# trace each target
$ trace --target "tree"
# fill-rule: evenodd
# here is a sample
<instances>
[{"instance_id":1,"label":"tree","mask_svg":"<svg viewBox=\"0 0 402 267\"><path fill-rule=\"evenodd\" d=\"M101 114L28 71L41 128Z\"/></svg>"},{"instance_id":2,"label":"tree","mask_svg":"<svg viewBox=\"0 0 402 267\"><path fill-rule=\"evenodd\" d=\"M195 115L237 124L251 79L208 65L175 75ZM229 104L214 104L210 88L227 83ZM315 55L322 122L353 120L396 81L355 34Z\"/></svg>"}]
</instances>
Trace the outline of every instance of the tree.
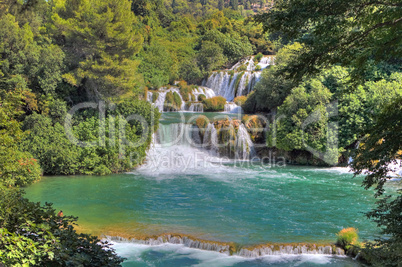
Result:
<instances>
[{"instance_id":1,"label":"tree","mask_svg":"<svg viewBox=\"0 0 402 267\"><path fill-rule=\"evenodd\" d=\"M224 8L224 0L218 0L218 8L221 12Z\"/></svg>"},{"instance_id":2,"label":"tree","mask_svg":"<svg viewBox=\"0 0 402 267\"><path fill-rule=\"evenodd\" d=\"M230 0L230 4L232 9L234 10L238 10L238 0Z\"/></svg>"},{"instance_id":3,"label":"tree","mask_svg":"<svg viewBox=\"0 0 402 267\"><path fill-rule=\"evenodd\" d=\"M225 64L227 60L225 56L223 54L223 50L220 46L213 42L208 41L204 41L198 55L198 60L200 63L202 69L207 73L208 73L221 67Z\"/></svg>"},{"instance_id":4,"label":"tree","mask_svg":"<svg viewBox=\"0 0 402 267\"><path fill-rule=\"evenodd\" d=\"M385 191L384 186L389 178L389 173L395 171L395 167L400 165L402 158L402 97L399 96L382 110L376 117L376 123L367 130L368 134L362 139L361 144L355 154L352 166L356 174L366 174L363 184L366 189L375 186L377 197L381 197L377 204L377 208L367 214L381 229L386 238L378 238L374 244L368 244L367 248L363 250L365 258L370 262L376 265L389 266L400 266L402 263L402 193L401 189L396 194L384 196Z\"/></svg>"},{"instance_id":5,"label":"tree","mask_svg":"<svg viewBox=\"0 0 402 267\"><path fill-rule=\"evenodd\" d=\"M296 39L310 48L299 55L296 59L283 70L288 72L289 77L300 80L305 74L317 73L321 68L330 64L341 63L345 65L354 66L354 81L358 82L368 65L369 59L373 59L377 62L386 61L401 61L402 47L402 6L399 0L381 1L351 0L346 1L342 0L307 1L301 0L294 0L290 1L280 0L275 2L274 8L270 12L255 16L255 22L261 22L266 30L283 33L292 39Z\"/></svg>"},{"instance_id":6,"label":"tree","mask_svg":"<svg viewBox=\"0 0 402 267\"><path fill-rule=\"evenodd\" d=\"M52 19L55 27L53 33L54 37L68 55L69 72L63 76L65 81L74 86L84 86L90 99L98 99L122 94L137 88L137 94L139 86L136 70L139 63L131 58L140 51L143 39L136 29L137 20L131 9L131 3L127 0L119 1L115 0L101 1L88 0L68 1L58 0L54 2Z\"/></svg>"}]
</instances>

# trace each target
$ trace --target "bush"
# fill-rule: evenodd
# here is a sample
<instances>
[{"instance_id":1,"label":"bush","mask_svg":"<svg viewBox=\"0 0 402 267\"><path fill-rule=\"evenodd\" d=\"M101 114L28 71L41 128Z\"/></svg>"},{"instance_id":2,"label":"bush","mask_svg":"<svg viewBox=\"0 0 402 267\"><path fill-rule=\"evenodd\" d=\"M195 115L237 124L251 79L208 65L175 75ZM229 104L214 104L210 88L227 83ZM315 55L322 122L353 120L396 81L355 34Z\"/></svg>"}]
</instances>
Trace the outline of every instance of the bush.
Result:
<instances>
[{"instance_id":1,"label":"bush","mask_svg":"<svg viewBox=\"0 0 402 267\"><path fill-rule=\"evenodd\" d=\"M21 191L13 188L9 189L4 189L0 185L0 262L8 266L118 266L124 260L115 254L114 250L106 243L91 235L77 233L74 227L78 218L70 216L58 217L51 204L46 203L44 207L37 203L31 202L23 197Z\"/></svg>"},{"instance_id":2,"label":"bush","mask_svg":"<svg viewBox=\"0 0 402 267\"><path fill-rule=\"evenodd\" d=\"M337 235L337 239L336 244L347 251L351 249L352 247L353 246L357 244L358 236L358 230L352 227L348 228L345 228L340 231Z\"/></svg>"},{"instance_id":3,"label":"bush","mask_svg":"<svg viewBox=\"0 0 402 267\"><path fill-rule=\"evenodd\" d=\"M206 99L207 99L205 95L204 94L200 94L199 96L198 94L198 101L202 102Z\"/></svg>"},{"instance_id":4,"label":"bush","mask_svg":"<svg viewBox=\"0 0 402 267\"><path fill-rule=\"evenodd\" d=\"M241 106L246 102L247 98L247 96L239 96L234 99L234 103L239 106Z\"/></svg>"},{"instance_id":5,"label":"bush","mask_svg":"<svg viewBox=\"0 0 402 267\"><path fill-rule=\"evenodd\" d=\"M206 129L209 123L210 123L209 119L205 116L203 115L201 115L197 117L196 122L197 127L201 129Z\"/></svg>"},{"instance_id":6,"label":"bush","mask_svg":"<svg viewBox=\"0 0 402 267\"><path fill-rule=\"evenodd\" d=\"M204 106L204 111L212 111L210 112L217 111L224 111L224 107L226 103L226 99L225 98L221 96L217 96L209 99L205 99L203 102Z\"/></svg>"},{"instance_id":7,"label":"bush","mask_svg":"<svg viewBox=\"0 0 402 267\"><path fill-rule=\"evenodd\" d=\"M201 116L198 116L195 123L196 125L199 129L199 132L202 139L207 128L209 123L210 123L209 119L205 116L203 115L199 115Z\"/></svg>"},{"instance_id":8,"label":"bush","mask_svg":"<svg viewBox=\"0 0 402 267\"><path fill-rule=\"evenodd\" d=\"M193 91L194 87L193 86L189 86L186 81L180 81L178 84L179 90L182 97L184 101L190 101L194 98Z\"/></svg>"},{"instance_id":9,"label":"bush","mask_svg":"<svg viewBox=\"0 0 402 267\"><path fill-rule=\"evenodd\" d=\"M260 71L261 70L261 66L260 65L256 65L255 70L256 71Z\"/></svg>"},{"instance_id":10,"label":"bush","mask_svg":"<svg viewBox=\"0 0 402 267\"><path fill-rule=\"evenodd\" d=\"M254 57L254 61L258 63L259 62L260 62L263 56L264 55L260 52Z\"/></svg>"},{"instance_id":11,"label":"bush","mask_svg":"<svg viewBox=\"0 0 402 267\"><path fill-rule=\"evenodd\" d=\"M152 101L154 104L159 97L159 92L155 92L157 91L153 92L152 93Z\"/></svg>"},{"instance_id":12,"label":"bush","mask_svg":"<svg viewBox=\"0 0 402 267\"><path fill-rule=\"evenodd\" d=\"M9 187L20 186L25 186L30 184L35 181L40 179L41 174L41 170L39 165L37 161L30 153L26 152L22 152L17 149L13 148L14 149L5 149L0 152L0 156L2 160L2 163L0 167L0 182Z\"/></svg>"},{"instance_id":13,"label":"bush","mask_svg":"<svg viewBox=\"0 0 402 267\"><path fill-rule=\"evenodd\" d=\"M238 70L236 71L247 71L247 66L248 65L244 64L242 65L236 69Z\"/></svg>"},{"instance_id":14,"label":"bush","mask_svg":"<svg viewBox=\"0 0 402 267\"><path fill-rule=\"evenodd\" d=\"M177 111L181 109L182 102L180 97L176 92L172 92L170 91L166 93L166 96L164 106L164 111Z\"/></svg>"}]
</instances>

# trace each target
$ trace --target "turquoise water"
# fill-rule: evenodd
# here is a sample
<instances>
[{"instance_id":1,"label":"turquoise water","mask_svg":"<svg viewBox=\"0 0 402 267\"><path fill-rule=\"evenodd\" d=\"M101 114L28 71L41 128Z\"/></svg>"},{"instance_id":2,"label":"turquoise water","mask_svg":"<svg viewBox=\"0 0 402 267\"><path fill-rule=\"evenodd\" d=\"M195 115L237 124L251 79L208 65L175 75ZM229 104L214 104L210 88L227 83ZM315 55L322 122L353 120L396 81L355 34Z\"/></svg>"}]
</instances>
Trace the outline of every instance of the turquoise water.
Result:
<instances>
[{"instance_id":1,"label":"turquoise water","mask_svg":"<svg viewBox=\"0 0 402 267\"><path fill-rule=\"evenodd\" d=\"M46 177L40 182L26 188L27 197L33 201L52 202L57 210L63 210L64 214L78 216L81 230L95 234L138 238L167 233L187 234L195 238L212 241L233 242L242 247L271 243L335 243L337 232L344 228L353 227L358 228L361 241L374 239L378 234L376 226L367 220L363 213L368 211L374 206L373 192L364 190L361 186L361 177L355 178L343 168L320 168L277 165L273 166L256 161L238 161L224 160L204 150L191 146L186 136L180 131L188 131L188 127L183 127L180 115L188 122L193 114L164 113L158 141L148 153L147 164L130 173L100 177L75 176L67 177ZM114 245L119 255L128 258L123 266L282 266L354 266L358 263L348 258L319 255L289 255L246 258L170 244L151 246L128 242L119 242ZM178 139L175 144L169 144L173 139ZM208 114L211 118L221 114Z\"/></svg>"},{"instance_id":2,"label":"turquoise water","mask_svg":"<svg viewBox=\"0 0 402 267\"><path fill-rule=\"evenodd\" d=\"M359 229L360 237L364 239L373 239L376 233L374 225L368 222L362 213L369 210L373 201L371 192L362 189L360 179L352 179L352 175L338 170L297 167L271 168L263 166L246 167L226 166L217 167L212 173L198 174L185 174L148 176L139 172L102 177L45 177L42 181L27 188L27 195L31 200L52 202L57 209L62 209L65 214L73 214L79 217L82 224L89 225L96 230L115 225L126 228L134 232L153 233L175 232L194 235L203 239L238 243L244 245L251 245L269 242L333 242L336 238L335 234L345 227L355 227Z\"/></svg>"},{"instance_id":3,"label":"turquoise water","mask_svg":"<svg viewBox=\"0 0 402 267\"><path fill-rule=\"evenodd\" d=\"M148 234L158 234L169 232L189 234L202 239L238 243L242 245L252 245L270 242L334 242L338 231L346 227L357 227L362 239L373 239L376 234L376 227L366 219L362 213L369 210L373 202L371 193L360 187L361 180L339 169L323 169L300 167L269 168L268 166L240 167L232 164L218 167L212 172L205 171L204 174L170 174L154 176L139 171L127 174L99 177L45 177L42 181L27 188L27 196L34 201L46 201L54 203L55 207L63 210L65 214L73 214L80 217L79 223L96 232L116 228L120 231ZM253 266L263 265L270 261L274 261L273 256L262 259L256 259L252 264L247 259L229 258L214 252L195 252L191 249L172 245L153 247L131 244L117 244L118 251L124 256L130 259L127 266L142 266L159 258L153 266L178 266L180 260L187 262L184 266L203 263L207 257L207 263L212 259L224 265L236 259L232 266L244 266L249 263ZM327 264L343 266L349 260L330 257L305 255L286 259L276 256L278 261L273 265L286 266L305 261L312 264Z\"/></svg>"}]
</instances>

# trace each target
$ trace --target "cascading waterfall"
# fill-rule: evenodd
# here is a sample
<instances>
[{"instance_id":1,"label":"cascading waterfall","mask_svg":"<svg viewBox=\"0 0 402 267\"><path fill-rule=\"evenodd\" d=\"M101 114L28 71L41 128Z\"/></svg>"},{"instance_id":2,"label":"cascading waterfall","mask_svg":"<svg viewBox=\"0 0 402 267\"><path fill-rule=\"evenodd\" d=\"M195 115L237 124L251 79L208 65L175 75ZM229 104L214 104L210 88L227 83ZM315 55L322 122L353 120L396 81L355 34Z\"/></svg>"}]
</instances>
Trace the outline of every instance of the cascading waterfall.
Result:
<instances>
[{"instance_id":1,"label":"cascading waterfall","mask_svg":"<svg viewBox=\"0 0 402 267\"><path fill-rule=\"evenodd\" d=\"M212 73L209 77L202 82L203 86L210 88L218 95L225 97L228 102L232 101L235 97L249 94L260 79L261 75L261 71L270 65L274 64L274 57L263 57L260 62L256 65L254 63L254 58L252 57L245 61L241 61L236 64L232 67L230 71L220 71ZM246 70L242 72L238 70L241 65L246 65ZM260 66L260 71L255 71L256 66ZM243 75L240 78L239 75Z\"/></svg>"},{"instance_id":2,"label":"cascading waterfall","mask_svg":"<svg viewBox=\"0 0 402 267\"><path fill-rule=\"evenodd\" d=\"M256 152L253 143L247 130L243 124L239 124L237 132L231 122L227 127L219 129L219 134L213 123L209 123L207 127L204 134L203 138L202 147L214 155L223 156L241 160L247 160L251 159L256 156ZM222 142L218 141L221 140Z\"/></svg>"},{"instance_id":3,"label":"cascading waterfall","mask_svg":"<svg viewBox=\"0 0 402 267\"><path fill-rule=\"evenodd\" d=\"M203 148L211 152L212 154L217 155L218 153L218 140L217 131L212 123L209 123L206 130L205 131L203 138L202 145L203 143Z\"/></svg>"},{"instance_id":4,"label":"cascading waterfall","mask_svg":"<svg viewBox=\"0 0 402 267\"><path fill-rule=\"evenodd\" d=\"M225 104L224 108L224 112L227 113L241 113L243 112L242 108L234 103L228 103L226 104Z\"/></svg>"},{"instance_id":5,"label":"cascading waterfall","mask_svg":"<svg viewBox=\"0 0 402 267\"><path fill-rule=\"evenodd\" d=\"M161 89L158 91L159 95L154 104L159 110L161 112L163 112L164 108L164 104L166 99L166 94L169 92L176 92L180 97L182 103L180 108L181 110L185 110L185 102L182 97L179 90L176 88L169 88L171 89L166 89L168 90ZM152 97L150 99L149 96L148 97L147 100L152 103ZM149 92L148 92L148 95L151 93ZM152 96L152 92L151 95Z\"/></svg>"},{"instance_id":6,"label":"cascading waterfall","mask_svg":"<svg viewBox=\"0 0 402 267\"><path fill-rule=\"evenodd\" d=\"M240 159L251 159L256 156L256 152L252 141L246 128L243 124L240 124L239 127L237 134L236 143L236 152Z\"/></svg>"},{"instance_id":7,"label":"cascading waterfall","mask_svg":"<svg viewBox=\"0 0 402 267\"><path fill-rule=\"evenodd\" d=\"M331 245L299 244L269 245L261 245L255 248L251 247L237 248L232 244L228 244L219 242L200 240L187 236L171 234L165 234L157 237L153 237L142 239L138 239L132 238L132 239L110 236L105 237L110 241L121 242L128 242L145 245L154 246L158 246L164 244L178 244L183 245L186 247L210 251L213 251L228 255L239 256L247 258L254 258L272 255L336 255L341 256L345 255L345 251L338 247Z\"/></svg>"},{"instance_id":8,"label":"cascading waterfall","mask_svg":"<svg viewBox=\"0 0 402 267\"><path fill-rule=\"evenodd\" d=\"M194 89L193 89L192 93L193 93L195 99L194 100L194 101L198 101L198 96L202 94L206 96L207 99L211 98L216 96L215 92L211 89L206 87L198 87Z\"/></svg>"},{"instance_id":9,"label":"cascading waterfall","mask_svg":"<svg viewBox=\"0 0 402 267\"><path fill-rule=\"evenodd\" d=\"M205 111L203 109L203 104L201 103L192 103L188 109L188 111L193 112L201 112Z\"/></svg>"}]
</instances>

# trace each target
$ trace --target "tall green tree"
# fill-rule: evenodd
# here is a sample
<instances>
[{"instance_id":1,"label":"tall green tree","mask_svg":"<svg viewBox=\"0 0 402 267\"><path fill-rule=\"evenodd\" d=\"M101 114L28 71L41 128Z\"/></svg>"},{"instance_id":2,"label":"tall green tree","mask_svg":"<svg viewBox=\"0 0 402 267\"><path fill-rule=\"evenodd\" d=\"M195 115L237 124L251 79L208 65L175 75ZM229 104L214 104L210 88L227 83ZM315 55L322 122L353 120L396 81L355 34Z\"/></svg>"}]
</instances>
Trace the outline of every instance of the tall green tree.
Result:
<instances>
[{"instance_id":1,"label":"tall green tree","mask_svg":"<svg viewBox=\"0 0 402 267\"><path fill-rule=\"evenodd\" d=\"M52 22L54 23L53 35L58 44L62 46L67 55L67 60L69 72L63 76L66 82L77 87L83 86L86 90L89 99L98 99L105 97L120 95L136 88L138 94L139 78L136 71L139 62L133 60L133 56L139 52L144 38L138 32L136 25L138 21L131 9L131 3L127 0L120 1L116 0L99 1L91 0L69 0L65 1L57 0L53 2Z\"/></svg>"},{"instance_id":2,"label":"tall green tree","mask_svg":"<svg viewBox=\"0 0 402 267\"><path fill-rule=\"evenodd\" d=\"M297 39L306 45L309 49L298 55L292 63L287 66L286 71L291 78L301 79L305 74L317 73L321 68L331 64L339 63L354 66L356 83L361 77L369 63L369 58L378 61L400 61L402 52L402 5L399 0L379 1L353 0L331 0L317 1L295 0L277 0L272 11L254 17L257 22L261 22L266 30L283 33L292 39Z\"/></svg>"}]
</instances>

